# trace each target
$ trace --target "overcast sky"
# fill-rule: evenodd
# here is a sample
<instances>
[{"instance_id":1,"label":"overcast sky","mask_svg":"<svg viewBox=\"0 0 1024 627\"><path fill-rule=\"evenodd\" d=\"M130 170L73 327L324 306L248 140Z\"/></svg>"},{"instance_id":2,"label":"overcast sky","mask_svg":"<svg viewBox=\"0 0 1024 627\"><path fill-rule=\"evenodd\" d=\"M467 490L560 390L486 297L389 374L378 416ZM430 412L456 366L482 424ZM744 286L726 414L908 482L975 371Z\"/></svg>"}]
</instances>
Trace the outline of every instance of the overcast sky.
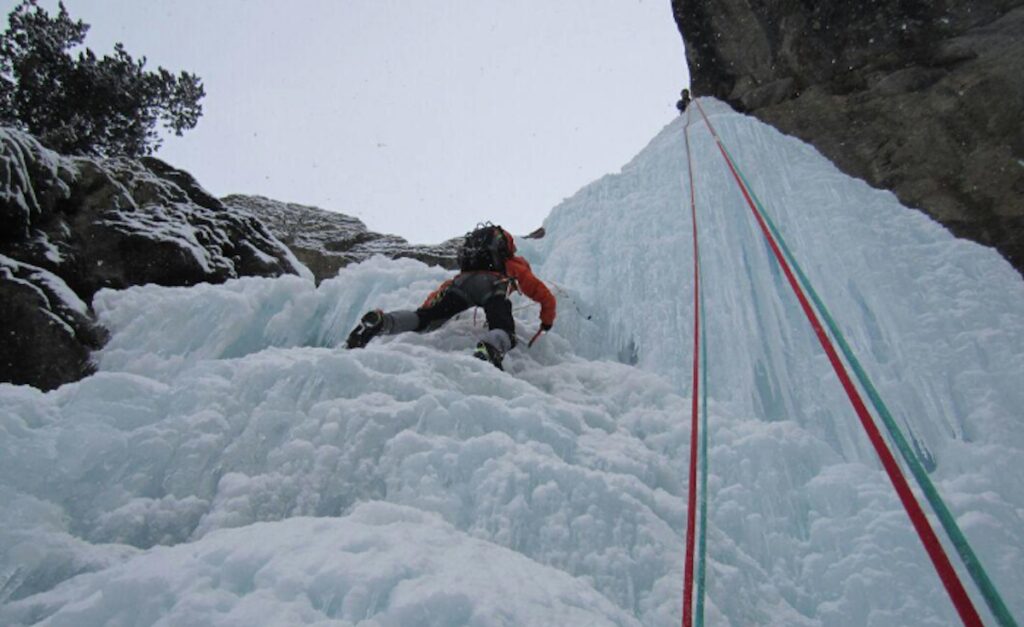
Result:
<instances>
[{"instance_id":1,"label":"overcast sky","mask_svg":"<svg viewBox=\"0 0 1024 627\"><path fill-rule=\"evenodd\" d=\"M620 170L676 113L673 103L689 80L681 41L667 0L118 0L64 0L71 15L92 25L85 44L99 54L108 54L119 40L134 57L147 56L149 66L194 72L202 78L207 92L200 124L180 138L170 137L157 156L192 173L212 194L246 193L311 205L360 217L372 230L397 234L415 243L435 243L469 230L476 222L489 219L521 234L538 227L554 205L597 177ZM19 2L3 0L4 16ZM39 0L53 14L57 0Z\"/></svg>"}]
</instances>

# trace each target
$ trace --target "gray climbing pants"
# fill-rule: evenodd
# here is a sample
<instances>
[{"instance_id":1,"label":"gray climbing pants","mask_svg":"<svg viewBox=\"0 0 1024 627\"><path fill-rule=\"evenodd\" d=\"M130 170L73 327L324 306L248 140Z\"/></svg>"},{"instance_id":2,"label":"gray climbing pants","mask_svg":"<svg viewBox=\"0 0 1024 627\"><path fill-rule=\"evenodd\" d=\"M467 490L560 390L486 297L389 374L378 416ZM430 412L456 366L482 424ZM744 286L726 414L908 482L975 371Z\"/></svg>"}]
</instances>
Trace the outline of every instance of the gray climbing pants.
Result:
<instances>
[{"instance_id":1,"label":"gray climbing pants","mask_svg":"<svg viewBox=\"0 0 1024 627\"><path fill-rule=\"evenodd\" d=\"M475 305L483 308L489 329L481 340L497 349L503 354L515 346L515 329L511 305L508 297L511 279L497 273L481 271L462 273L440 287L423 306L416 310L398 310L385 313L382 332L391 335L412 331L427 332L437 329L455 315Z\"/></svg>"}]
</instances>

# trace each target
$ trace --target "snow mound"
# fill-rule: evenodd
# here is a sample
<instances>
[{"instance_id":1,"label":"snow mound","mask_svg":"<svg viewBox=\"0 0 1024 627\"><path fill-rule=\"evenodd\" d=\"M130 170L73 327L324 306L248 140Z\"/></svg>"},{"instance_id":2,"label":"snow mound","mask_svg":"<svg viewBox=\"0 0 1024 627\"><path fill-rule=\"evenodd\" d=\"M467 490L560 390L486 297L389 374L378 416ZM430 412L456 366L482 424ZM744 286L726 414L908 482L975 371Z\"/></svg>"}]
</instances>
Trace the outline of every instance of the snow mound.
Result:
<instances>
[{"instance_id":1,"label":"snow mound","mask_svg":"<svg viewBox=\"0 0 1024 627\"><path fill-rule=\"evenodd\" d=\"M532 350L510 354L507 374L470 356L482 324L469 313L435 334L383 339L358 352L334 348L369 303L412 307L445 273L414 261L377 258L349 269L318 287L294 277L244 279L186 289L149 286L100 293L96 307L114 335L99 357L101 373L46 395L28 388L0 387L4 439L0 441L0 474L22 506L1 514L4 544L20 557L4 567L15 619L61 612L82 589L70 584L51 594L37 594L76 574L98 570L92 586L114 585L140 564L133 547L147 555L161 545L198 546L221 530L301 517L344 517L366 501L383 501L439 515L461 533L518 553L540 571L532 577L554 593L576 595L581 587L619 608L611 617L647 615L669 619L674 613L679 561L680 472L671 456L686 438L679 419L685 403L660 378L617 364L594 364L563 353L569 345L552 333ZM440 562L436 584L457 597L446 620L488 614L479 594L446 577ZM173 582L193 580L191 567L167 564L173 605L195 592ZM625 432L620 422L642 421L655 449ZM522 302L518 312L522 328L535 325L538 307ZM126 570L103 570L127 558ZM544 575L553 567L563 571L560 579ZM388 603L380 611L400 611Z\"/></svg>"},{"instance_id":2,"label":"snow mound","mask_svg":"<svg viewBox=\"0 0 1024 627\"><path fill-rule=\"evenodd\" d=\"M55 590L9 608L6 619L25 624L44 617L47 625L175 624L221 626L235 625L430 626L467 625L474 626L546 624L612 626L638 625L637 621L580 581L563 572L539 564L513 552L462 533L436 516L411 508L370 501L342 518L296 518L217 532L189 545L156 548L99 574L84 575Z\"/></svg>"}]
</instances>

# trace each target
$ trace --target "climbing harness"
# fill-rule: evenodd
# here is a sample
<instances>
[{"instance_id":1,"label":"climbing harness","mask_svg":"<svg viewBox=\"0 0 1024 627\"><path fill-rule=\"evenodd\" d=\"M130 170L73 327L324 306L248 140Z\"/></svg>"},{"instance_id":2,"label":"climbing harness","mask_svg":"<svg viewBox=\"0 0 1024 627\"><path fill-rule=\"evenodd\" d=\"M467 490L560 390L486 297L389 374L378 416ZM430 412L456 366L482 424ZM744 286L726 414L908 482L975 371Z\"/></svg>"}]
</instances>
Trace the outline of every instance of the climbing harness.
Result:
<instances>
[{"instance_id":1,"label":"climbing harness","mask_svg":"<svg viewBox=\"0 0 1024 627\"><path fill-rule=\"evenodd\" d=\"M725 162L762 232L776 260L785 275L857 414L952 601L963 622L968 625L980 625L981 621L957 574L896 462L845 369L804 292L808 293L868 396L952 542L999 624L1005 627L1016 624L991 581L900 430L823 303L792 255L780 234L733 160L697 99L696 104Z\"/></svg>"}]
</instances>

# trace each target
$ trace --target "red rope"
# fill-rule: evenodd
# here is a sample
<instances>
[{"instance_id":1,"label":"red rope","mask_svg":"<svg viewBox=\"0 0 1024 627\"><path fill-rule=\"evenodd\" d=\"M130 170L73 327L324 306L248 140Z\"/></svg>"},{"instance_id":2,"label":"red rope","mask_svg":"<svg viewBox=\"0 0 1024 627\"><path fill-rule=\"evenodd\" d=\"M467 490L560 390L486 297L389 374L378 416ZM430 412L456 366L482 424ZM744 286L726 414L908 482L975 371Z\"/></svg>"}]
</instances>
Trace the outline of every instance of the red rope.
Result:
<instances>
[{"instance_id":1,"label":"red rope","mask_svg":"<svg viewBox=\"0 0 1024 627\"><path fill-rule=\"evenodd\" d=\"M686 126L684 127L690 188L690 200L692 223L694 282L694 329L692 383L692 410L687 522L683 598L683 612L682 623L683 627L691 627L692 623L693 570L695 542L698 445L698 412L700 316L699 297L700 289L699 254L698 247L694 185L688 130L690 125L690 115L688 111Z\"/></svg>"},{"instance_id":2,"label":"red rope","mask_svg":"<svg viewBox=\"0 0 1024 627\"><path fill-rule=\"evenodd\" d=\"M982 622L920 505L914 496L895 459L889 450L833 346L754 202L715 130L699 102L695 101L747 203L754 215L815 333L844 388L900 499L956 609L965 625L980 626Z\"/></svg>"}]
</instances>

